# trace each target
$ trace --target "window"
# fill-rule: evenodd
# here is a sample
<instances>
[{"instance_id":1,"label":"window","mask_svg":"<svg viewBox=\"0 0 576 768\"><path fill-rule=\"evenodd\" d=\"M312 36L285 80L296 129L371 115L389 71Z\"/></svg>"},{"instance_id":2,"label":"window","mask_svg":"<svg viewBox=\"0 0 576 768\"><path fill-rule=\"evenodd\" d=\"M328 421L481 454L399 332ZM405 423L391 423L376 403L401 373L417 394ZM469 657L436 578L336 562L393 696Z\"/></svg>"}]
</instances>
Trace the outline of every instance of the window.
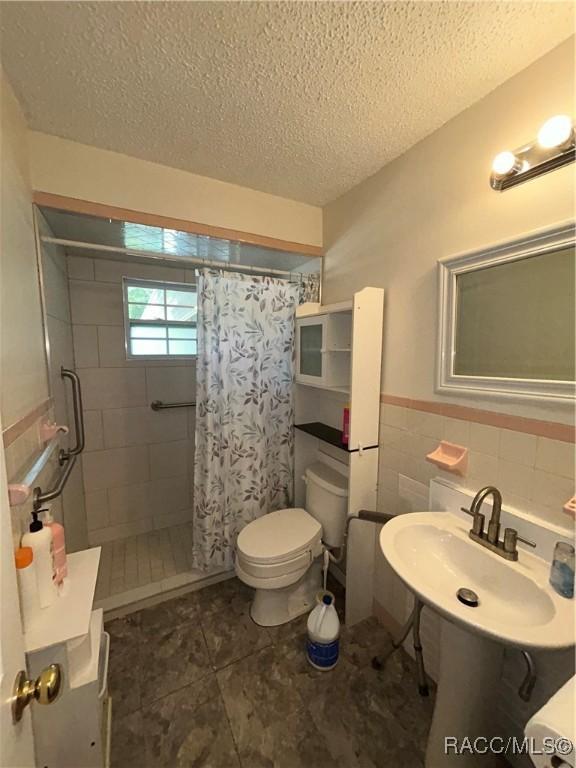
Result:
<instances>
[{"instance_id":1,"label":"window","mask_svg":"<svg viewBox=\"0 0 576 768\"><path fill-rule=\"evenodd\" d=\"M183 358L195 356L197 351L197 293L194 285L129 279L124 277L123 282L126 343L127 358Z\"/></svg>"}]
</instances>

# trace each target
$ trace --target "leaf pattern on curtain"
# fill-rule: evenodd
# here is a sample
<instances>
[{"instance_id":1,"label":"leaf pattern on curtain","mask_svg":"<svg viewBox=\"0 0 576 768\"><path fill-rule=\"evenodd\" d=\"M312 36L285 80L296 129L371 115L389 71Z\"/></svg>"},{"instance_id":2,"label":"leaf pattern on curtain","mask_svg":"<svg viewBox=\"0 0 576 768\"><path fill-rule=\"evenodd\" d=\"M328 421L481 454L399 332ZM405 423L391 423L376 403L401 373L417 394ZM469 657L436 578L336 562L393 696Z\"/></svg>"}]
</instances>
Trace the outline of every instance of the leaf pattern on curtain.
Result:
<instances>
[{"instance_id":1,"label":"leaf pattern on curtain","mask_svg":"<svg viewBox=\"0 0 576 768\"><path fill-rule=\"evenodd\" d=\"M299 304L310 302L316 303L320 301L320 273L310 273L300 275L299 296Z\"/></svg>"},{"instance_id":2,"label":"leaf pattern on curtain","mask_svg":"<svg viewBox=\"0 0 576 768\"><path fill-rule=\"evenodd\" d=\"M270 511L290 506L293 486L293 440L294 406L293 402L295 309L299 299L297 285L268 277L254 277L205 269L201 271L198 281L198 332L196 432L194 471L194 562L200 569L231 568L237 535L246 524Z\"/></svg>"}]
</instances>

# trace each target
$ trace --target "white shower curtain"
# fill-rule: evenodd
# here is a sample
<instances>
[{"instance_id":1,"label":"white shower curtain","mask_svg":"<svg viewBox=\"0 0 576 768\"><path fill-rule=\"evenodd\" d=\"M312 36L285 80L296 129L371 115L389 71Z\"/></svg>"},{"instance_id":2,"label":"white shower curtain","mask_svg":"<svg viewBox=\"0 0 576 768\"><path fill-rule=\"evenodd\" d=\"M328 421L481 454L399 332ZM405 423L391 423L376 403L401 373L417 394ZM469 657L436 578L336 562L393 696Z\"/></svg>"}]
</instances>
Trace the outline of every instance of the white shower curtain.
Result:
<instances>
[{"instance_id":1,"label":"white shower curtain","mask_svg":"<svg viewBox=\"0 0 576 768\"><path fill-rule=\"evenodd\" d=\"M203 570L232 567L235 542L238 534L245 525L269 511L290 505L293 485L293 430L294 326L295 308L299 301L299 286L288 281L203 270L198 279L198 334L196 432L194 472L194 561Z\"/></svg>"}]
</instances>

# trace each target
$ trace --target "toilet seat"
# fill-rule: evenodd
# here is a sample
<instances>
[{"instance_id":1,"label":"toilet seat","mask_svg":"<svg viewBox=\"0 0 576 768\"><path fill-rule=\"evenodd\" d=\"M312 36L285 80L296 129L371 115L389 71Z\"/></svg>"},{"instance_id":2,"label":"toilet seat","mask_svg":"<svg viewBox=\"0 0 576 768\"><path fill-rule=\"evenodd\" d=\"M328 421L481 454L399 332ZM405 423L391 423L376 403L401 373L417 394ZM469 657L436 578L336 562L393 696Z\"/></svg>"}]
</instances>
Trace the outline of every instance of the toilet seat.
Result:
<instances>
[{"instance_id":1,"label":"toilet seat","mask_svg":"<svg viewBox=\"0 0 576 768\"><path fill-rule=\"evenodd\" d=\"M240 577L251 586L258 587L266 583L268 588L279 588L298 580L309 567L312 562L321 552L322 526L303 508L288 508L269 513L248 524L240 533L237 540L236 570Z\"/></svg>"},{"instance_id":2,"label":"toilet seat","mask_svg":"<svg viewBox=\"0 0 576 768\"><path fill-rule=\"evenodd\" d=\"M281 562L292 558L321 539L322 531L321 524L303 508L285 508L267 514L249 523L240 533L237 540L238 551L247 559L260 564Z\"/></svg>"}]
</instances>

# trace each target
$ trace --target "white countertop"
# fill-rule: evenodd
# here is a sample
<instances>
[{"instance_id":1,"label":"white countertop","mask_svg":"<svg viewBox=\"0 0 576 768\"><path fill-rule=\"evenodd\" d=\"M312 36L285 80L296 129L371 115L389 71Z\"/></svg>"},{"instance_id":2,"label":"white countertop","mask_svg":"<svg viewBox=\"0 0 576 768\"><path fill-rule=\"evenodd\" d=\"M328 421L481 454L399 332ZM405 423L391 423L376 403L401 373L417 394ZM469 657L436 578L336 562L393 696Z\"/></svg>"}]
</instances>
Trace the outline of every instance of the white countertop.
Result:
<instances>
[{"instance_id":1,"label":"white countertop","mask_svg":"<svg viewBox=\"0 0 576 768\"><path fill-rule=\"evenodd\" d=\"M101 547L97 547L67 555L68 576L61 594L53 605L40 610L38 617L24 637L25 652L33 652L87 634L89 630L100 557Z\"/></svg>"}]
</instances>

